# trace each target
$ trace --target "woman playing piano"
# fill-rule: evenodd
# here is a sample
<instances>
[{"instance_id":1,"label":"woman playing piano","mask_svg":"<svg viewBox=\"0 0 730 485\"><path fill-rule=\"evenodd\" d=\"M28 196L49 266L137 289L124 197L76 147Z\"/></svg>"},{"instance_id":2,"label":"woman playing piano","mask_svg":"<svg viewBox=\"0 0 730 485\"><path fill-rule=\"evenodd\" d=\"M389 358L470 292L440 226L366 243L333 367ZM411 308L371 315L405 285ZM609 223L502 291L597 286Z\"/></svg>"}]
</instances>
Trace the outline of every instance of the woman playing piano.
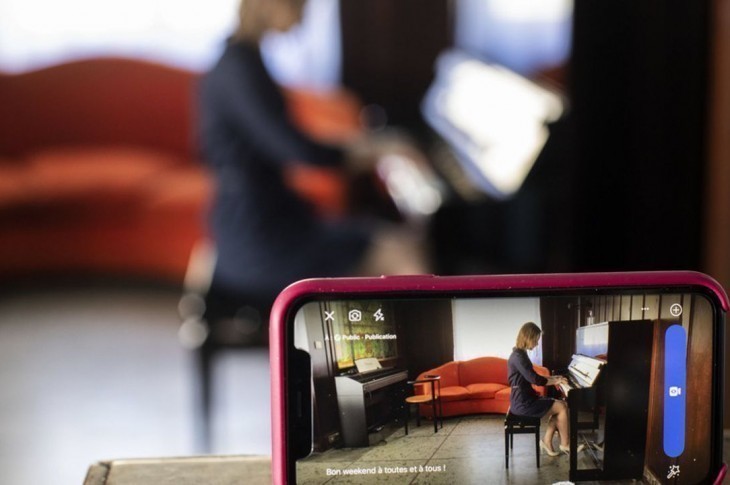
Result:
<instances>
[{"instance_id":1,"label":"woman playing piano","mask_svg":"<svg viewBox=\"0 0 730 485\"><path fill-rule=\"evenodd\" d=\"M569 420L567 404L563 401L545 397L540 397L532 387L533 384L538 386L555 385L568 382L564 376L555 376L545 377L540 375L534 370L533 365L527 354L527 350L533 350L538 344L542 331L534 322L527 322L520 328L513 351L508 360L508 380L511 386L510 405L510 413L517 415L542 418L548 415L548 423L544 438L540 442L540 447L550 456L557 456L561 451L567 454L569 450ZM559 452L553 448L552 440L557 429L560 439ZM576 451L582 451L584 445L579 445Z\"/></svg>"},{"instance_id":2,"label":"woman playing piano","mask_svg":"<svg viewBox=\"0 0 730 485\"><path fill-rule=\"evenodd\" d=\"M344 146L323 145L298 128L290 118L282 89L273 79L264 63L261 47L265 33L288 30L302 19L305 0L243 0L240 5L238 27L215 66L201 79L200 120L200 137L205 158L215 173L216 191L210 214L211 233L215 241L217 257L211 285L220 294L232 297L238 308L252 298L273 302L274 296L292 281L314 276L339 276L362 274L423 273L427 269L420 243L411 231L349 217L321 218L311 203L290 185L292 170L305 167L333 170L344 177L372 169L381 152L393 154L393 148L378 146L366 136Z\"/></svg>"}]
</instances>

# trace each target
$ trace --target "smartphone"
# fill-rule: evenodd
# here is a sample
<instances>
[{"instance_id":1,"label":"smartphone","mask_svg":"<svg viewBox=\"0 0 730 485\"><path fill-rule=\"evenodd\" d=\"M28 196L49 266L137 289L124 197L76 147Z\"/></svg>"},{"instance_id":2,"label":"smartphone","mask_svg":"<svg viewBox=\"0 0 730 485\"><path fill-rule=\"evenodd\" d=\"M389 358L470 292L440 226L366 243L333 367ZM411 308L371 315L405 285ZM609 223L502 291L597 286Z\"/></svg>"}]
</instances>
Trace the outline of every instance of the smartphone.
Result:
<instances>
[{"instance_id":1,"label":"smartphone","mask_svg":"<svg viewBox=\"0 0 730 485\"><path fill-rule=\"evenodd\" d=\"M723 463L723 419L724 325L729 299L719 284L708 276L693 272L653 272L643 273L531 275L454 277L420 276L308 280L292 284L276 299L270 325L272 387L273 475L276 483L306 484L341 483L410 483L449 484L590 482L699 484L721 482L726 469Z\"/></svg>"}]
</instances>

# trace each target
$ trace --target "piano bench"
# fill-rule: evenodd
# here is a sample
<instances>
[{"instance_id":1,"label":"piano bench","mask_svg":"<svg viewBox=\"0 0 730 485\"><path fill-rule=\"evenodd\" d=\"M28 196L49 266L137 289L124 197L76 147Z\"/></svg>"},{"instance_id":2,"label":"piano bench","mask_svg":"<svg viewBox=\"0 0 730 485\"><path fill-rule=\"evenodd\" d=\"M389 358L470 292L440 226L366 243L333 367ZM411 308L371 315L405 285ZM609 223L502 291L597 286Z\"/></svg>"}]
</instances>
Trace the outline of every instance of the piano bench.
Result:
<instances>
[{"instance_id":1,"label":"piano bench","mask_svg":"<svg viewBox=\"0 0 730 485\"><path fill-rule=\"evenodd\" d=\"M534 433L535 437L536 463L538 469L540 466L540 449L539 445L540 435L540 418L516 415L508 411L506 415L504 423L505 437L505 459L506 469L509 469L509 453L513 446L513 440L514 434L529 434Z\"/></svg>"}]
</instances>

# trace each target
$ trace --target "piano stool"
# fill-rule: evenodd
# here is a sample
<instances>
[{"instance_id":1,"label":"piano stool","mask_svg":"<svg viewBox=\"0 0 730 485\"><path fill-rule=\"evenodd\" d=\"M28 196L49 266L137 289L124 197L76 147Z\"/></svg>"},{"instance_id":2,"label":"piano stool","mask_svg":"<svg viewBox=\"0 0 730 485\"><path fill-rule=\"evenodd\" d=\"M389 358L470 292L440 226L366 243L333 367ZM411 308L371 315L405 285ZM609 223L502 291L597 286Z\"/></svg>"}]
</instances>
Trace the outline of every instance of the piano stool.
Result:
<instances>
[{"instance_id":1,"label":"piano stool","mask_svg":"<svg viewBox=\"0 0 730 485\"><path fill-rule=\"evenodd\" d=\"M506 469L509 469L509 453L513 446L513 438L514 434L527 434L534 433L535 437L536 461L537 468L540 468L540 449L539 445L540 435L540 418L516 415L511 413L508 409L504 422L505 438L505 459Z\"/></svg>"},{"instance_id":2,"label":"piano stool","mask_svg":"<svg viewBox=\"0 0 730 485\"><path fill-rule=\"evenodd\" d=\"M410 419L410 411L411 405L418 405L418 410L416 415L417 421L417 426L420 426L420 405L425 404L431 404L433 409L434 433L438 433L438 429L443 428L443 414L442 405L440 397L441 390L440 381L440 376L436 375L428 375L419 380L413 381L408 381L408 385L413 386L415 391L415 386L419 386L430 385L430 394L417 394L406 397L405 402L406 417L405 420L405 435L408 435L408 427Z\"/></svg>"},{"instance_id":3,"label":"piano stool","mask_svg":"<svg viewBox=\"0 0 730 485\"><path fill-rule=\"evenodd\" d=\"M257 347L265 347L267 343L269 313L276 295L252 294L243 295L212 282L207 288L186 288L180 302L179 309L183 321L180 336L186 328L195 327L201 329L195 331L201 336L194 342L183 343L192 349L194 354L196 380L193 391L197 394L194 444L198 452L205 454L210 453L212 445L212 406L214 377L213 372L215 359L226 349L245 349Z\"/></svg>"}]
</instances>

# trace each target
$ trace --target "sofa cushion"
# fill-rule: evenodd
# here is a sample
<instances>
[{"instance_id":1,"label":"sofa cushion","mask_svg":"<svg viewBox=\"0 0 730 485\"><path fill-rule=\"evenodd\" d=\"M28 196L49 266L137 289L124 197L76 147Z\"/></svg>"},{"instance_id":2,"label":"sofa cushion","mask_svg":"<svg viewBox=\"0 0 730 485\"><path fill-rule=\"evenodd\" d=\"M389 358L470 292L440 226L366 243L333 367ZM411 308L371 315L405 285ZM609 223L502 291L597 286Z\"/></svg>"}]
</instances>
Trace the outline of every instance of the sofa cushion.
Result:
<instances>
[{"instance_id":1,"label":"sofa cushion","mask_svg":"<svg viewBox=\"0 0 730 485\"><path fill-rule=\"evenodd\" d=\"M205 212L213 196L214 190L214 180L202 167L186 167L165 172L164 177L155 178L149 185L151 190L147 198L147 205L150 210L163 210L170 208L182 209L200 214L200 220L204 220Z\"/></svg>"},{"instance_id":2,"label":"sofa cushion","mask_svg":"<svg viewBox=\"0 0 730 485\"><path fill-rule=\"evenodd\" d=\"M465 387L457 386L450 386L446 387L442 387L440 395L443 402L457 401L464 400L469 398L469 391Z\"/></svg>"},{"instance_id":3,"label":"sofa cushion","mask_svg":"<svg viewBox=\"0 0 730 485\"><path fill-rule=\"evenodd\" d=\"M483 357L460 362L459 371L459 381L460 385L465 386L478 383L495 383L504 385L508 385L507 374L507 360L502 358L494 357Z\"/></svg>"},{"instance_id":4,"label":"sofa cushion","mask_svg":"<svg viewBox=\"0 0 730 485\"><path fill-rule=\"evenodd\" d=\"M506 388L507 386L501 384L493 383L478 383L474 384L466 385L466 388L469 392L469 399L493 399L496 393L501 390Z\"/></svg>"},{"instance_id":5,"label":"sofa cushion","mask_svg":"<svg viewBox=\"0 0 730 485\"><path fill-rule=\"evenodd\" d=\"M496 392L494 398L496 400L504 401L508 401L510 400L511 392L511 387L506 387Z\"/></svg>"},{"instance_id":6,"label":"sofa cushion","mask_svg":"<svg viewBox=\"0 0 730 485\"><path fill-rule=\"evenodd\" d=\"M18 205L25 204L32 200L32 195L28 190L28 183L29 179L27 167L21 162L8 162L0 156L0 213L6 208L12 208Z\"/></svg>"},{"instance_id":7,"label":"sofa cushion","mask_svg":"<svg viewBox=\"0 0 730 485\"><path fill-rule=\"evenodd\" d=\"M80 199L88 201L88 196L101 196L101 200L111 197L117 198L123 197L130 202L138 200L148 192L148 186L155 184L160 175L176 164L174 157L151 150L120 146L99 147L91 146L77 146L43 150L28 157L28 168L30 172L30 190L34 195L35 201L62 202Z\"/></svg>"}]
</instances>

